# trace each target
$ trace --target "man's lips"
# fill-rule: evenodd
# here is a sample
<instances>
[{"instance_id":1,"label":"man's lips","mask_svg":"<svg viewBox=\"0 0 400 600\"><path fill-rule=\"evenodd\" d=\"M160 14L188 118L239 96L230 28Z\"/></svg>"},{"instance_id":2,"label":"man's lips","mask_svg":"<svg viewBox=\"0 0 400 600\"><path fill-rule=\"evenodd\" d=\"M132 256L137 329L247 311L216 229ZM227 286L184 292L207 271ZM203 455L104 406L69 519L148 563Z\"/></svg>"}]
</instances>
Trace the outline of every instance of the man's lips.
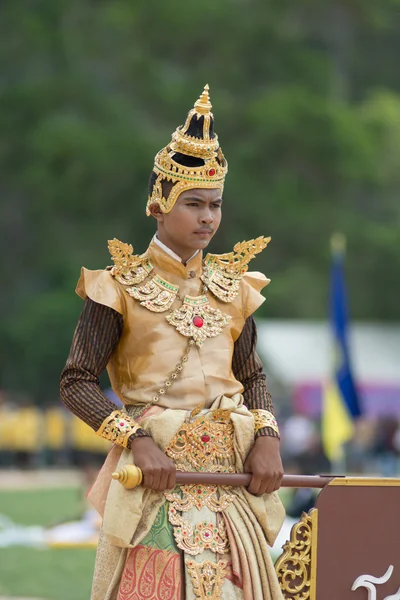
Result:
<instances>
[{"instance_id":1,"label":"man's lips","mask_svg":"<svg viewBox=\"0 0 400 600\"><path fill-rule=\"evenodd\" d=\"M206 235L204 234L210 235L214 232L213 231L209 229L201 229L203 230L198 230L193 233L200 234L201 234Z\"/></svg>"}]
</instances>

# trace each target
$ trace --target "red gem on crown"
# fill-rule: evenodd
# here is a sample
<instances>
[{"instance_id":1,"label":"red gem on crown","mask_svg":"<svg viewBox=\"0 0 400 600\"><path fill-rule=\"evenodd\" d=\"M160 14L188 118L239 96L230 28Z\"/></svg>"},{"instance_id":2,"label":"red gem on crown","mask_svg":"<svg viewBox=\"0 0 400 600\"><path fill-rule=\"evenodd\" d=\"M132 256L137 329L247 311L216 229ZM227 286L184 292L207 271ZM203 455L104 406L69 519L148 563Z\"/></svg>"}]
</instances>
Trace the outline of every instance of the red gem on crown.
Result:
<instances>
[{"instance_id":1,"label":"red gem on crown","mask_svg":"<svg viewBox=\"0 0 400 600\"><path fill-rule=\"evenodd\" d=\"M216 169L212 168L210 170L209 168L208 175L208 176L213 177L216 173Z\"/></svg>"},{"instance_id":2,"label":"red gem on crown","mask_svg":"<svg viewBox=\"0 0 400 600\"><path fill-rule=\"evenodd\" d=\"M207 435L202 435L200 439L201 439L202 442L206 443L210 441L210 437Z\"/></svg>"},{"instance_id":3,"label":"red gem on crown","mask_svg":"<svg viewBox=\"0 0 400 600\"><path fill-rule=\"evenodd\" d=\"M203 318L199 316L194 316L192 321L194 326L198 328L200 328L203 326L204 322Z\"/></svg>"}]
</instances>

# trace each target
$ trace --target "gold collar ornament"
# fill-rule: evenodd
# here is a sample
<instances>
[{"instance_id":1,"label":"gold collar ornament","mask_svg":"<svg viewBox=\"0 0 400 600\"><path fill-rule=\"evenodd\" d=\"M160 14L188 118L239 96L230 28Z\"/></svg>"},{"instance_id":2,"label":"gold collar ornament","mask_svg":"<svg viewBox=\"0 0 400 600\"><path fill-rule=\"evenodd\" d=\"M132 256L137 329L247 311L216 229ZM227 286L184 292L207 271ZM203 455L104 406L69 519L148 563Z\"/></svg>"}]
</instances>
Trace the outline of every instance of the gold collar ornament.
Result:
<instances>
[{"instance_id":1,"label":"gold collar ornament","mask_svg":"<svg viewBox=\"0 0 400 600\"><path fill-rule=\"evenodd\" d=\"M170 309L174 301L178 297L179 287L167 281L156 274L153 278L140 287L136 286L145 280L154 269L147 252L141 255L133 255L133 247L114 238L107 243L114 265L111 269L111 273L125 288L128 294L140 302L146 308L154 312L162 312ZM205 292L210 291L215 297L224 302L232 302L239 293L240 282L247 271L249 262L266 247L270 241L270 237L261 236L253 240L238 242L234 247L233 251L225 254L207 254L203 262L203 272L200 278L205 286Z\"/></svg>"},{"instance_id":2,"label":"gold collar ornament","mask_svg":"<svg viewBox=\"0 0 400 600\"><path fill-rule=\"evenodd\" d=\"M154 275L152 279L139 287L130 287L126 288L127 293L134 298L139 301L142 306L153 312L163 312L170 309L177 296L179 286L174 285L165 280L158 275Z\"/></svg>"},{"instance_id":3,"label":"gold collar ornament","mask_svg":"<svg viewBox=\"0 0 400 600\"><path fill-rule=\"evenodd\" d=\"M271 238L261 236L253 240L240 242L234 246L233 252L217 255L208 253L203 262L203 272L200 278L203 283L203 294L197 297L185 296L181 306L166 316L167 321L181 334L192 339L200 348L207 338L218 336L232 318L217 308L212 307L206 294L209 290L217 299L227 303L233 301L239 293L240 283L248 268L249 262L267 246ZM111 269L111 275L125 287L126 292L148 310L159 313L171 310L173 303L179 298L179 286L173 284L164 279L156 273L149 281L143 282L154 269L147 252L141 255L134 255L132 246L115 239L108 242L109 249L115 265Z\"/></svg>"},{"instance_id":4,"label":"gold collar ornament","mask_svg":"<svg viewBox=\"0 0 400 600\"><path fill-rule=\"evenodd\" d=\"M153 269L152 265L146 252L142 255L133 255L133 249L132 245L124 243L115 238L108 241L108 248L115 266L110 268L112 276L120 283L125 286L130 286L138 284L144 281Z\"/></svg>"},{"instance_id":5,"label":"gold collar ornament","mask_svg":"<svg viewBox=\"0 0 400 600\"><path fill-rule=\"evenodd\" d=\"M149 206L156 202L164 213L170 212L179 196L185 190L195 188L219 188L223 192L224 182L228 167L227 162L219 145L218 136L213 132L214 119L209 94L209 87L207 83L201 95L188 115L184 125L178 127L173 134L171 143L160 151L156 156L153 170L157 177L152 193L148 198L146 214L150 215ZM185 166L174 160L176 153L202 160L203 165L199 166ZM174 183L167 199L163 196L162 185L163 180ZM194 127L197 135L192 135Z\"/></svg>"},{"instance_id":6,"label":"gold collar ornament","mask_svg":"<svg viewBox=\"0 0 400 600\"><path fill-rule=\"evenodd\" d=\"M271 239L261 236L253 240L240 242L235 245L232 252L219 255L211 254L207 254L203 264L203 272L201 279L212 293L220 300L224 302L232 302L238 294L241 280L248 269L249 262L267 246Z\"/></svg>"}]
</instances>

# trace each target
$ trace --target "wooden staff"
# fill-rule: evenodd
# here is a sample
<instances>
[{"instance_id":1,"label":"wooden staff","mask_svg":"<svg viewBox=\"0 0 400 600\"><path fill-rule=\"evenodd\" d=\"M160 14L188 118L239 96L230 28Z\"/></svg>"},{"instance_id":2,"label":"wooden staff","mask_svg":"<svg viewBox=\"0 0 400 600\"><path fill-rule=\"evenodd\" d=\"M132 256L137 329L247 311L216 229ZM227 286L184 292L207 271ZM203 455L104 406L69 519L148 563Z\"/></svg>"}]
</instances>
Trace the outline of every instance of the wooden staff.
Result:
<instances>
[{"instance_id":1,"label":"wooden staff","mask_svg":"<svg viewBox=\"0 0 400 600\"><path fill-rule=\"evenodd\" d=\"M176 471L176 484L181 485L201 484L208 485L246 486L250 483L252 475L244 473L240 474L195 472L186 472ZM334 478L329 476L284 475L282 480L281 487L323 488ZM142 471L135 465L128 465L119 471L112 474L112 478L119 481L126 489L133 489L142 483L143 476Z\"/></svg>"}]
</instances>

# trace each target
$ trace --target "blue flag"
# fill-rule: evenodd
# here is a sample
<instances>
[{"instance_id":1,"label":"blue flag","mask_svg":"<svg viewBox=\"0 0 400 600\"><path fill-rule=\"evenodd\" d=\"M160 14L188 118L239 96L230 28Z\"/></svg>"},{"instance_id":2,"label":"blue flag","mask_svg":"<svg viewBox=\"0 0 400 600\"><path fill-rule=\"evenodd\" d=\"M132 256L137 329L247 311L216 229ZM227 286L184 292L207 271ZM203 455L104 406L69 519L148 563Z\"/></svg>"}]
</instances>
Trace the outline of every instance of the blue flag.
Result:
<instances>
[{"instance_id":1,"label":"blue flag","mask_svg":"<svg viewBox=\"0 0 400 600\"><path fill-rule=\"evenodd\" d=\"M324 387L323 395L322 438L325 451L330 461L339 461L343 456L343 446L352 436L354 419L361 415L361 411L359 397L352 376L348 342L348 323L349 325L346 291L344 277L344 266L345 242L343 236L335 235L332 241L332 257L330 303L330 320L334 359L330 376Z\"/></svg>"}]
</instances>

